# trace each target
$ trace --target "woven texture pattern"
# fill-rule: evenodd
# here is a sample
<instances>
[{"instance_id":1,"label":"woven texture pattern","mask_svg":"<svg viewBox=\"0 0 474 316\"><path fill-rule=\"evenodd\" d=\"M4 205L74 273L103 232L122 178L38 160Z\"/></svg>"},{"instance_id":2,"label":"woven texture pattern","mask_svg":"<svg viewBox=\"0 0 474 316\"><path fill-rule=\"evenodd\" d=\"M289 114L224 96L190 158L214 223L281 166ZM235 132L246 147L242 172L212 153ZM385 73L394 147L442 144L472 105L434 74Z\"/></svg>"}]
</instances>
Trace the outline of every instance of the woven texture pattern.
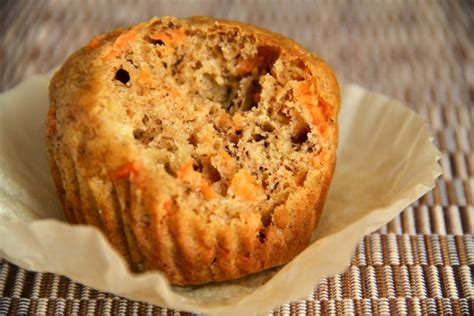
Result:
<instances>
[{"instance_id":1,"label":"woven texture pattern","mask_svg":"<svg viewBox=\"0 0 474 316\"><path fill-rule=\"evenodd\" d=\"M302 300L285 304L268 313L273 314L421 314L472 315L474 288L474 161L472 129L474 94L474 4L470 1L403 1L399 0L327 1L175 1L42 1L1 1L0 6L0 71L1 75L0 90L6 90L34 73L44 72L59 64L73 51L86 43L91 36L119 26L132 24L153 16L170 15L181 16L204 15L250 22L289 36L316 52L333 66L341 82L356 83L399 99L420 114L433 132L435 143L442 152L441 164L445 173L437 180L436 188L409 207L390 223L361 241L348 269L343 273L325 278ZM148 314L173 313L173 311L99 292L56 275L26 271L2 260L0 268L0 314L86 314Z\"/></svg>"}]
</instances>

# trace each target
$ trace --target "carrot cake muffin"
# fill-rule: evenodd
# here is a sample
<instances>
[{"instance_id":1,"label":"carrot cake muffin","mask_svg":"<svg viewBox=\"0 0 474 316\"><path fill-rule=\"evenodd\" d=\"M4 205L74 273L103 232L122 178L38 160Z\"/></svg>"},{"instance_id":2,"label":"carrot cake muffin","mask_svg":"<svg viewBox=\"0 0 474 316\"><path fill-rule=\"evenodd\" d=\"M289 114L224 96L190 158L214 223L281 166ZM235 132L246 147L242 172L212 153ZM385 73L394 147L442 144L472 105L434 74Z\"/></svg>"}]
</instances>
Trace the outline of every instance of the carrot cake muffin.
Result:
<instances>
[{"instance_id":1,"label":"carrot cake muffin","mask_svg":"<svg viewBox=\"0 0 474 316\"><path fill-rule=\"evenodd\" d=\"M290 39L250 25L201 17L182 19L164 17L95 37L83 48L72 55L55 75L50 84L50 107L47 120L47 138L49 159L54 181L68 220L73 223L94 225L102 230L115 249L125 258L133 271L161 270L172 283L182 285L234 279L288 262L307 246L321 212L335 166L337 141L337 117L340 101L338 84L330 67L323 61Z\"/></svg>"}]
</instances>

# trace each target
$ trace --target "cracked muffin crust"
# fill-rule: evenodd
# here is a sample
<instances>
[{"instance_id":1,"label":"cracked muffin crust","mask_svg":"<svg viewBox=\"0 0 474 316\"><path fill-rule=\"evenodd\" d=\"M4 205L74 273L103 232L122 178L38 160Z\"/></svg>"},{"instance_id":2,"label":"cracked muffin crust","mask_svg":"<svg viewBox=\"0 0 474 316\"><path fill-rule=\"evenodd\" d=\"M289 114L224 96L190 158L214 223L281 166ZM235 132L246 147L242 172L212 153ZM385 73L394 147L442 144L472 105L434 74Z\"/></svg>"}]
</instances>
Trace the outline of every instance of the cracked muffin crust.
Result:
<instances>
[{"instance_id":1,"label":"cracked muffin crust","mask_svg":"<svg viewBox=\"0 0 474 316\"><path fill-rule=\"evenodd\" d=\"M102 230L116 250L125 258L133 271L161 270L173 284L196 284L233 279L286 263L306 247L321 212L335 166L337 141L337 116L340 101L338 84L332 71L327 64L291 40L250 25L201 17L182 19L162 17L128 28L97 36L67 60L50 82L50 107L47 120L48 154L53 177L68 220L73 223L94 225Z\"/></svg>"}]
</instances>

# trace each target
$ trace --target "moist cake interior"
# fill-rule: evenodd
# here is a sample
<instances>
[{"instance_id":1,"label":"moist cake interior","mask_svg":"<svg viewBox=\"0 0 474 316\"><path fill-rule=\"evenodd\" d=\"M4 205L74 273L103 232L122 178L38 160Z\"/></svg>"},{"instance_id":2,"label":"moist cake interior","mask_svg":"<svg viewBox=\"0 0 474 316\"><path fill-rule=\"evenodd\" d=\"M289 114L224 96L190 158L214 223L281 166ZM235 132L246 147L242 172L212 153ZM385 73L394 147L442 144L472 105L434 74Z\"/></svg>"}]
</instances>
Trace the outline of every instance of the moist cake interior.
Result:
<instances>
[{"instance_id":1,"label":"moist cake interior","mask_svg":"<svg viewBox=\"0 0 474 316\"><path fill-rule=\"evenodd\" d=\"M238 28L212 28L165 20L155 22L146 29L137 31L133 29L121 34L106 54L108 71L103 74L106 94L99 95L100 102L109 105L107 114L119 126L128 127L124 137L135 143L145 161L155 165L168 184L163 186L163 191L168 194L176 207L204 214L212 221L228 221L246 209L260 213L262 224L267 227L271 222L272 212L277 206L284 204L289 194L303 185L313 156L319 152L318 133L310 107L315 106L313 77L302 59L284 52L269 42L257 41L254 35L241 33ZM131 47L118 59L115 50L123 42Z\"/></svg>"}]
</instances>

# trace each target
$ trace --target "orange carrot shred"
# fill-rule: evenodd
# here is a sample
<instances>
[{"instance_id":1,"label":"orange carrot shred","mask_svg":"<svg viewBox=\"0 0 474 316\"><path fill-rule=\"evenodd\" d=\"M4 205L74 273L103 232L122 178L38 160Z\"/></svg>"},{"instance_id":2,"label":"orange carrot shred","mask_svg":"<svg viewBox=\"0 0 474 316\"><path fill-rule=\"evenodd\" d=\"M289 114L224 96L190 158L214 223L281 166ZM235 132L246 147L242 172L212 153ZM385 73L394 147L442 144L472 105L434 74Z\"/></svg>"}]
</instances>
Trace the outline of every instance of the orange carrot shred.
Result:
<instances>
[{"instance_id":1,"label":"orange carrot shred","mask_svg":"<svg viewBox=\"0 0 474 316\"><path fill-rule=\"evenodd\" d=\"M180 179L186 179L186 177L191 173L189 172L193 171L192 167L194 163L194 159L189 159L180 169L177 173L177 177Z\"/></svg>"},{"instance_id":2,"label":"orange carrot shred","mask_svg":"<svg viewBox=\"0 0 474 316\"><path fill-rule=\"evenodd\" d=\"M232 120L233 125L236 130L242 130L244 124L244 120L241 114L239 113L237 113L233 115Z\"/></svg>"},{"instance_id":3,"label":"orange carrot shred","mask_svg":"<svg viewBox=\"0 0 474 316\"><path fill-rule=\"evenodd\" d=\"M245 200L252 201L256 201L262 189L261 188L256 181L256 180L248 171L244 169L240 169L234 176L232 179L230 188L235 194L237 196Z\"/></svg>"},{"instance_id":4,"label":"orange carrot shred","mask_svg":"<svg viewBox=\"0 0 474 316\"><path fill-rule=\"evenodd\" d=\"M226 162L230 162L232 161L232 157L229 154L229 153L224 150L220 150L222 151L219 151L219 156L223 158L222 159Z\"/></svg>"},{"instance_id":5,"label":"orange carrot shred","mask_svg":"<svg viewBox=\"0 0 474 316\"><path fill-rule=\"evenodd\" d=\"M130 163L126 163L109 173L109 178L112 180L120 180L128 178L133 174L137 173L140 169L140 165L136 162L128 162Z\"/></svg>"},{"instance_id":6,"label":"orange carrot shred","mask_svg":"<svg viewBox=\"0 0 474 316\"><path fill-rule=\"evenodd\" d=\"M174 88L169 88L168 90L170 94L174 97L176 97L180 96L180 94L179 90L178 90Z\"/></svg>"},{"instance_id":7,"label":"orange carrot shred","mask_svg":"<svg viewBox=\"0 0 474 316\"><path fill-rule=\"evenodd\" d=\"M226 128L229 124L230 117L228 113L222 113L219 118L218 123L221 128Z\"/></svg>"},{"instance_id":8,"label":"orange carrot shred","mask_svg":"<svg viewBox=\"0 0 474 316\"><path fill-rule=\"evenodd\" d=\"M151 72L145 69L142 69L138 74L138 80L143 84L147 85L151 85L153 82L153 78Z\"/></svg>"},{"instance_id":9,"label":"orange carrot shred","mask_svg":"<svg viewBox=\"0 0 474 316\"><path fill-rule=\"evenodd\" d=\"M101 42L101 38L98 36L94 37L93 37L86 46L90 49L95 49L100 46Z\"/></svg>"},{"instance_id":10,"label":"orange carrot shred","mask_svg":"<svg viewBox=\"0 0 474 316\"><path fill-rule=\"evenodd\" d=\"M103 58L106 60L109 60L118 57L123 51L127 49L130 44L136 39L137 33L136 29L131 29L127 31L118 36L113 44L108 50L106 53Z\"/></svg>"},{"instance_id":11,"label":"orange carrot shred","mask_svg":"<svg viewBox=\"0 0 474 316\"><path fill-rule=\"evenodd\" d=\"M332 115L332 106L321 97L319 97L318 100L318 104L321 109L323 114L326 119L330 118Z\"/></svg>"},{"instance_id":12,"label":"orange carrot shred","mask_svg":"<svg viewBox=\"0 0 474 316\"><path fill-rule=\"evenodd\" d=\"M207 199L211 199L215 197L216 193L212 189L209 184L207 180L202 178L202 174L194 170L193 169L194 159L190 159L185 163L177 173L177 178L187 182L197 190L200 191L203 196Z\"/></svg>"},{"instance_id":13,"label":"orange carrot shred","mask_svg":"<svg viewBox=\"0 0 474 316\"><path fill-rule=\"evenodd\" d=\"M204 197L209 200L210 199L214 198L216 195L216 194L209 185L210 184L206 181L204 179L201 183L200 188L199 188Z\"/></svg>"},{"instance_id":14,"label":"orange carrot shred","mask_svg":"<svg viewBox=\"0 0 474 316\"><path fill-rule=\"evenodd\" d=\"M314 125L318 127L321 133L324 134L327 128L327 119L331 114L331 109L330 105L325 102L322 98L318 98L318 105L314 104L312 92L310 91L311 85L307 82L302 82L297 88L295 92L297 97L310 112L313 119Z\"/></svg>"}]
</instances>

